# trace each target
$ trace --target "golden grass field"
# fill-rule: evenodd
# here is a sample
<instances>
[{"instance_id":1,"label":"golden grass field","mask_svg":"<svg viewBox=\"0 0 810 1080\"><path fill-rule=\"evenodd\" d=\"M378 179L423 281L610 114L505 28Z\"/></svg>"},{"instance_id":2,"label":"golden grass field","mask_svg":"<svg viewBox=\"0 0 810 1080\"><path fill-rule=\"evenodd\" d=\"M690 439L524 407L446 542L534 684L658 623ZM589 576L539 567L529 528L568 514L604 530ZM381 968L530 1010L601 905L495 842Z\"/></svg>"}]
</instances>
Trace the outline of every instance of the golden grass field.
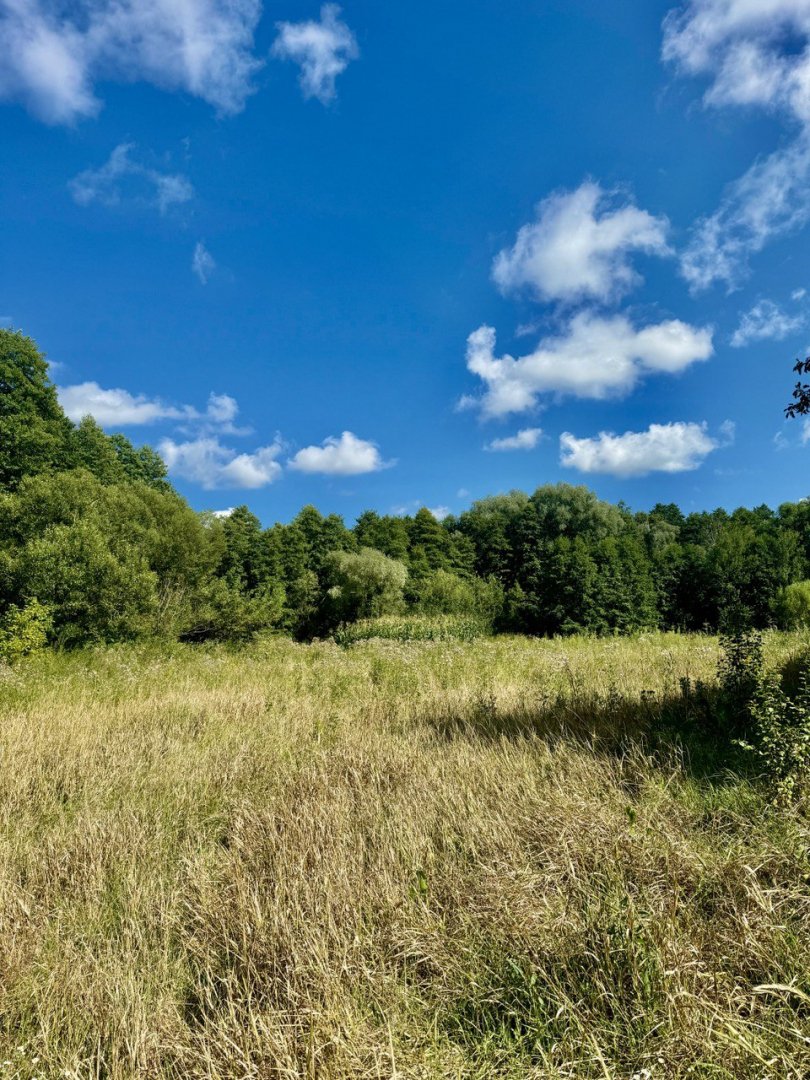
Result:
<instances>
[{"instance_id":1,"label":"golden grass field","mask_svg":"<svg viewBox=\"0 0 810 1080\"><path fill-rule=\"evenodd\" d=\"M495 1078L805 1080L810 1074L810 834L801 812L770 813L757 786L655 738L656 723L683 677L714 679L718 644L711 638L651 634L634 640L539 641L515 638L439 643L364 642L348 648L268 639L244 649L129 647L68 655L44 654L0 675L0 1078L228 1078ZM797 641L782 634L766 642L772 665L796 649Z\"/></svg>"}]
</instances>

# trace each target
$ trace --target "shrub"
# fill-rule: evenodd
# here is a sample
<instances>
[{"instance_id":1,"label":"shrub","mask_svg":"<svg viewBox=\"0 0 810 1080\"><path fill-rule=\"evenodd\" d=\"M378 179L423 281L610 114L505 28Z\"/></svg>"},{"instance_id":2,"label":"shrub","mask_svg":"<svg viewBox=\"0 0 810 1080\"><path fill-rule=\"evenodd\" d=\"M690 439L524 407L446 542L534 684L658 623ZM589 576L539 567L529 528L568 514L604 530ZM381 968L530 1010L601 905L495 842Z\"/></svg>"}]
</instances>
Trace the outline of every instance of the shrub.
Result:
<instances>
[{"instance_id":1,"label":"shrub","mask_svg":"<svg viewBox=\"0 0 810 1080\"><path fill-rule=\"evenodd\" d=\"M776 602L776 614L780 625L787 629L800 629L810 627L810 581L805 580L788 585L779 592Z\"/></svg>"},{"instance_id":2,"label":"shrub","mask_svg":"<svg viewBox=\"0 0 810 1080\"><path fill-rule=\"evenodd\" d=\"M744 744L754 755L762 765L772 790L774 801L779 805L789 805L806 794L810 785L810 677L806 672L801 676L797 694L792 698L783 691L777 674L766 678L751 704L752 726L750 742Z\"/></svg>"},{"instance_id":3,"label":"shrub","mask_svg":"<svg viewBox=\"0 0 810 1080\"><path fill-rule=\"evenodd\" d=\"M343 621L351 621L394 613L401 608L403 601L403 591L408 574L406 567L400 562L372 549L364 548L358 553L334 551L327 555L325 561L325 571L330 587L328 595L331 608L336 619Z\"/></svg>"},{"instance_id":4,"label":"shrub","mask_svg":"<svg viewBox=\"0 0 810 1080\"><path fill-rule=\"evenodd\" d=\"M502 613L504 605L504 593L502 587L495 577L484 580L477 578L469 580L448 571L440 569L424 577L418 584L418 609L426 615L450 615L471 617L491 626Z\"/></svg>"},{"instance_id":5,"label":"shrub","mask_svg":"<svg viewBox=\"0 0 810 1080\"><path fill-rule=\"evenodd\" d=\"M214 579L204 590L196 606L193 619L181 635L181 639L191 642L199 642L209 640L243 642L248 641L260 631L278 626L281 622L285 598L282 586L277 584L270 585L253 595L248 596L223 579Z\"/></svg>"},{"instance_id":6,"label":"shrub","mask_svg":"<svg viewBox=\"0 0 810 1080\"><path fill-rule=\"evenodd\" d=\"M0 620L0 659L10 663L30 654L45 646L52 627L52 619L49 609L37 600L32 600L22 608L15 605L10 606Z\"/></svg>"},{"instance_id":7,"label":"shrub","mask_svg":"<svg viewBox=\"0 0 810 1080\"><path fill-rule=\"evenodd\" d=\"M753 718L752 707L763 684L764 672L763 644L761 634L754 630L740 630L721 639L721 656L718 669L719 697L716 716L723 733L727 736L743 735L750 728Z\"/></svg>"}]
</instances>

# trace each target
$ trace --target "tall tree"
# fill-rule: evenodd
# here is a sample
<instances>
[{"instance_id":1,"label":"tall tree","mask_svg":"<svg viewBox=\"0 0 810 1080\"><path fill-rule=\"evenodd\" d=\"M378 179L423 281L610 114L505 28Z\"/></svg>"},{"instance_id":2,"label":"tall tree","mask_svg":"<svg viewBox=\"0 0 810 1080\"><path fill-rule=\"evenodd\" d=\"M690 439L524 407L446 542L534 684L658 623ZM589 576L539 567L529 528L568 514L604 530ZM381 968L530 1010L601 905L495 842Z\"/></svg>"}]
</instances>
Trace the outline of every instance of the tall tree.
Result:
<instances>
[{"instance_id":1,"label":"tall tree","mask_svg":"<svg viewBox=\"0 0 810 1080\"><path fill-rule=\"evenodd\" d=\"M17 331L0 329L0 488L15 490L23 476L52 471L64 465L67 442L72 426L60 406L55 387L49 379L47 362L32 339Z\"/></svg>"}]
</instances>

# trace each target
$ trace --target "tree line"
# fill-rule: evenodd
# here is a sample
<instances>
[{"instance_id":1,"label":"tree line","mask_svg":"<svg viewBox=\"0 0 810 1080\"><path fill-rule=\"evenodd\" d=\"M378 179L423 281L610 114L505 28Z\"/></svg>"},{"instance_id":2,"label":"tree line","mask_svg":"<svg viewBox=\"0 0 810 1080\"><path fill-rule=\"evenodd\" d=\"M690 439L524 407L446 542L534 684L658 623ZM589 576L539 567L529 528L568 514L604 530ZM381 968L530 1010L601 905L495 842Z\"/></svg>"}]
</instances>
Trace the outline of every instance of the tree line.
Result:
<instances>
[{"instance_id":1,"label":"tree line","mask_svg":"<svg viewBox=\"0 0 810 1080\"><path fill-rule=\"evenodd\" d=\"M686 514L670 503L641 514L600 500L587 488L561 484L540 486L532 495L517 491L482 499L458 516L439 521L425 508L408 517L365 511L350 528L341 517L306 506L290 523L266 527L243 505L224 518L194 511L170 485L162 458L149 447L136 448L121 434L108 435L89 417L74 425L62 411L45 360L32 340L15 331L0 330L0 654L46 640L65 646L158 636L190 641L243 640L264 629L285 632L304 640L327 635L351 621L400 612L471 617L490 630L533 634L626 633L655 627L710 631L785 624L810 619L810 503Z\"/></svg>"}]
</instances>

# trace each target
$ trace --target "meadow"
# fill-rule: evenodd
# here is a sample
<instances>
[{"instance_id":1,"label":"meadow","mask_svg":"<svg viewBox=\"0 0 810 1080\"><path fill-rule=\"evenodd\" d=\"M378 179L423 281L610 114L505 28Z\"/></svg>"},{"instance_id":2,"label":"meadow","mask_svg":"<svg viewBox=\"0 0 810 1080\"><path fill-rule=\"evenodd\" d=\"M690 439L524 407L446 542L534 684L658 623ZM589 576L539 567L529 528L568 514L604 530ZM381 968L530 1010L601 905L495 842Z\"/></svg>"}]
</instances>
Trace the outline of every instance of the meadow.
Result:
<instances>
[{"instance_id":1,"label":"meadow","mask_svg":"<svg viewBox=\"0 0 810 1080\"><path fill-rule=\"evenodd\" d=\"M689 720L689 688L715 681L719 646L712 637L652 633L625 639L481 639L298 644L272 636L243 647L150 644L37 655L0 675L0 1078L227 1080L314 1078L492 1078L802 1080L810 1074L810 835L801 810L771 810L760 784ZM769 666L781 665L801 646L797 636L772 633L765 640Z\"/></svg>"}]
</instances>

